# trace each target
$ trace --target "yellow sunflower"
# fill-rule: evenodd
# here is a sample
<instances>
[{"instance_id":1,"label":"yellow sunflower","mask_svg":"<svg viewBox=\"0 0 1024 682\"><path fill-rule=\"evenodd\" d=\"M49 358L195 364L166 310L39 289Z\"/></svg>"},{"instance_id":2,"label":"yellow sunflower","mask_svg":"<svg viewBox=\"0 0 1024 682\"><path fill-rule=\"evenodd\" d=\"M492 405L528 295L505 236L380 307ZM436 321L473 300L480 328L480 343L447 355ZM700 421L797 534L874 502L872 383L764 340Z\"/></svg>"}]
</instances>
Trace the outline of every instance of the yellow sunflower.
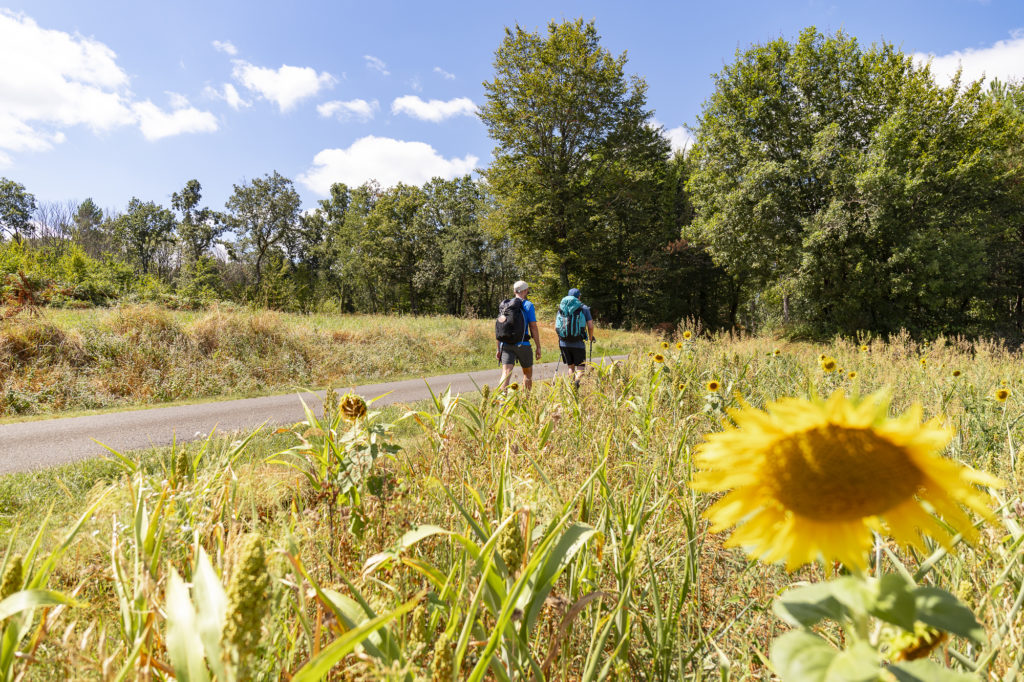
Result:
<instances>
[{"instance_id":1,"label":"yellow sunflower","mask_svg":"<svg viewBox=\"0 0 1024 682\"><path fill-rule=\"evenodd\" d=\"M857 371L850 371L848 374L848 379L852 380L857 378Z\"/></svg>"},{"instance_id":2,"label":"yellow sunflower","mask_svg":"<svg viewBox=\"0 0 1024 682\"><path fill-rule=\"evenodd\" d=\"M961 376L961 370L957 369L952 371L952 377L955 378Z\"/></svg>"},{"instance_id":3,"label":"yellow sunflower","mask_svg":"<svg viewBox=\"0 0 1024 682\"><path fill-rule=\"evenodd\" d=\"M679 350L683 348L683 346L682 342L677 342L675 345L676 349Z\"/></svg>"},{"instance_id":4,"label":"yellow sunflower","mask_svg":"<svg viewBox=\"0 0 1024 682\"><path fill-rule=\"evenodd\" d=\"M927 366L927 359L925 358L920 358L919 362L921 367L923 367Z\"/></svg>"},{"instance_id":5,"label":"yellow sunflower","mask_svg":"<svg viewBox=\"0 0 1024 682\"><path fill-rule=\"evenodd\" d=\"M720 383L714 380L710 380L712 381L707 382L706 387L707 391L712 392L716 392L720 389Z\"/></svg>"},{"instance_id":6,"label":"yellow sunflower","mask_svg":"<svg viewBox=\"0 0 1024 682\"><path fill-rule=\"evenodd\" d=\"M692 335L691 331L687 330L685 332L684 330L683 335L682 335L684 339L690 339Z\"/></svg>"},{"instance_id":7,"label":"yellow sunflower","mask_svg":"<svg viewBox=\"0 0 1024 682\"><path fill-rule=\"evenodd\" d=\"M665 361L665 357L662 354L658 353L653 356L653 358L654 362L658 363L662 363Z\"/></svg>"},{"instance_id":8,"label":"yellow sunflower","mask_svg":"<svg viewBox=\"0 0 1024 682\"><path fill-rule=\"evenodd\" d=\"M661 348L664 350L669 348L669 343L667 342L662 342L661 344Z\"/></svg>"},{"instance_id":9,"label":"yellow sunflower","mask_svg":"<svg viewBox=\"0 0 1024 682\"><path fill-rule=\"evenodd\" d=\"M834 358L824 356L820 362L821 367L826 373L830 373L836 370L837 364Z\"/></svg>"},{"instance_id":10,"label":"yellow sunflower","mask_svg":"<svg viewBox=\"0 0 1024 682\"><path fill-rule=\"evenodd\" d=\"M781 351L782 350L775 348L772 353L775 357L776 356L780 355Z\"/></svg>"},{"instance_id":11,"label":"yellow sunflower","mask_svg":"<svg viewBox=\"0 0 1024 682\"><path fill-rule=\"evenodd\" d=\"M819 355L819 362L823 362L830 356L827 356L827 355L823 353Z\"/></svg>"},{"instance_id":12,"label":"yellow sunflower","mask_svg":"<svg viewBox=\"0 0 1024 682\"><path fill-rule=\"evenodd\" d=\"M860 347L860 351L863 352L867 352L869 349L870 348L866 345L861 345Z\"/></svg>"},{"instance_id":13,"label":"yellow sunflower","mask_svg":"<svg viewBox=\"0 0 1024 682\"><path fill-rule=\"evenodd\" d=\"M955 532L972 541L978 533L961 505L991 520L990 497L973 485L1002 486L998 479L939 456L953 434L935 419L921 424L921 406L915 405L897 419L888 417L889 400L880 393L853 403L839 390L827 400L786 398L767 405L767 412L751 407L728 411L736 425L709 435L697 451L694 460L699 469L689 485L700 492L729 492L705 512L716 533L737 525L726 545L744 547L751 556L767 562L784 560L789 571L822 557L826 561L839 560L849 567L864 570L874 531L890 535L898 542L925 550L924 535L931 536L950 549ZM927 512L921 503L927 503L954 531Z\"/></svg>"},{"instance_id":14,"label":"yellow sunflower","mask_svg":"<svg viewBox=\"0 0 1024 682\"><path fill-rule=\"evenodd\" d=\"M1000 388L995 393L995 398L1000 402L1005 402L1010 395L1010 390L1005 388Z\"/></svg>"}]
</instances>

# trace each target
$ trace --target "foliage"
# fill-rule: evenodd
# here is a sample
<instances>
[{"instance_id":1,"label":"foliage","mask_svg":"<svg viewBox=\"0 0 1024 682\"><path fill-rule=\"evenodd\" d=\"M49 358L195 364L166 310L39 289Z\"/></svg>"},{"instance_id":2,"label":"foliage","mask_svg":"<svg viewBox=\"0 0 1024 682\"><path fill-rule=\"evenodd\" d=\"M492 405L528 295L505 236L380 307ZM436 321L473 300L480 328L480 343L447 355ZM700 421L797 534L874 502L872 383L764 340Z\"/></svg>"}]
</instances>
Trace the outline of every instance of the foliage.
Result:
<instances>
[{"instance_id":1,"label":"foliage","mask_svg":"<svg viewBox=\"0 0 1024 682\"><path fill-rule=\"evenodd\" d=\"M862 49L855 39L841 32L828 37L809 27L794 44L782 38L738 52L736 60L715 76L715 90L705 105L692 154L694 170L689 182L697 217L686 233L709 247L712 255L743 288L748 300L762 294L818 332L893 331L906 327L920 332L1000 330L1003 315L993 313L1015 294L993 286L993 274L1015 259L1005 236L1017 224L1009 174L1020 177L1020 168L1007 168L1004 149L1023 134L1024 128L976 84L937 86L930 72L887 42Z\"/></svg>"},{"instance_id":2,"label":"foliage","mask_svg":"<svg viewBox=\"0 0 1024 682\"><path fill-rule=\"evenodd\" d=\"M237 238L228 251L237 259L250 255L255 274L255 289L258 293L262 283L264 264L271 252L278 249L294 248L299 220L300 199L291 180L275 172L234 187L234 192L225 204L229 212L229 223Z\"/></svg>"},{"instance_id":3,"label":"foliage","mask_svg":"<svg viewBox=\"0 0 1024 682\"><path fill-rule=\"evenodd\" d=\"M8 178L0 177L0 236L5 232L11 236L15 241L19 241L30 235L33 231L31 220L32 215L36 208L35 196L25 190L24 185Z\"/></svg>"}]
</instances>

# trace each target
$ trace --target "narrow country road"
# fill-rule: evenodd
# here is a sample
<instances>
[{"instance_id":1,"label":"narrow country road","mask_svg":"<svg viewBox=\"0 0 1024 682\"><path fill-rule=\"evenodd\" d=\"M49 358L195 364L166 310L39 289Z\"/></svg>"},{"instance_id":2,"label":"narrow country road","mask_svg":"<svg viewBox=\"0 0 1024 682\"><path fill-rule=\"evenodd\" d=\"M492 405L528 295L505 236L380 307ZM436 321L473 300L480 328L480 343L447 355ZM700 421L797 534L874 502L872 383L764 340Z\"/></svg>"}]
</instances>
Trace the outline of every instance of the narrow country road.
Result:
<instances>
[{"instance_id":1,"label":"narrow country road","mask_svg":"<svg viewBox=\"0 0 1024 682\"><path fill-rule=\"evenodd\" d=\"M215 428L221 432L248 431L265 422L272 424L289 424L305 419L299 395L314 412L320 413L324 391L313 393L293 393L255 398L146 409L0 425L0 474L45 468L108 453L100 443L120 452L135 450L204 438ZM356 392L368 399L386 394L376 405L419 401L429 397L427 382L434 393L443 392L449 384L455 393L471 392L486 383L495 385L499 378L499 368L447 375L402 381L358 386ZM556 363L535 364L534 379L545 379L554 376ZM595 358L595 362L610 361L626 356ZM522 382L521 372L517 367L512 380Z\"/></svg>"}]
</instances>

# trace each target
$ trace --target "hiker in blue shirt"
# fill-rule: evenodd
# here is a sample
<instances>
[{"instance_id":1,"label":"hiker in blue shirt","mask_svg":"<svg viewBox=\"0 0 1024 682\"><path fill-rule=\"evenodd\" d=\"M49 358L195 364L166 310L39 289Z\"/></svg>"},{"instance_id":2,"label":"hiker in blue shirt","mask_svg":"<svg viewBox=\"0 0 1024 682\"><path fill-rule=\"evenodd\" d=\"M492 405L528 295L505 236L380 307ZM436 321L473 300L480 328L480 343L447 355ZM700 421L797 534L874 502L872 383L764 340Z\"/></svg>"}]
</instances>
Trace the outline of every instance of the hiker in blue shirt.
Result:
<instances>
[{"instance_id":1,"label":"hiker in blue shirt","mask_svg":"<svg viewBox=\"0 0 1024 682\"><path fill-rule=\"evenodd\" d=\"M567 366L575 384L578 386L580 377L586 366L586 338L594 342L594 324L590 308L580 302L582 292L577 288L572 288L559 305L559 311L556 317L555 327L559 337L559 346L562 360Z\"/></svg>"},{"instance_id":2,"label":"hiker in blue shirt","mask_svg":"<svg viewBox=\"0 0 1024 682\"><path fill-rule=\"evenodd\" d=\"M498 340L496 356L502 365L502 376L497 390L502 391L507 387L516 362L518 361L522 369L524 377L524 390L529 391L532 387L532 367L534 360L531 347L531 338L536 341L535 357L538 362L541 358L541 348L535 309L533 303L528 300L529 287L526 282L521 280L514 283L514 296L522 301L522 312L527 328L523 339L517 343L506 343Z\"/></svg>"}]
</instances>

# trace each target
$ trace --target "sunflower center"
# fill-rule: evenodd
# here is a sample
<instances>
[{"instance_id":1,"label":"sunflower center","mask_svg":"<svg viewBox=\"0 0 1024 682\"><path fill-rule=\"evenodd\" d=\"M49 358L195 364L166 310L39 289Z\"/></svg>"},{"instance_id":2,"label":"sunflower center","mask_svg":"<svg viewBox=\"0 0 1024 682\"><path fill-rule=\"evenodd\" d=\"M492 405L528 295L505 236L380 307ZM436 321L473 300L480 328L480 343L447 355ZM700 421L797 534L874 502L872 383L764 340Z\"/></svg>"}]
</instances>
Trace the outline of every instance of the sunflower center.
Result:
<instances>
[{"instance_id":1,"label":"sunflower center","mask_svg":"<svg viewBox=\"0 0 1024 682\"><path fill-rule=\"evenodd\" d=\"M766 460L766 483L775 498L786 508L801 516L819 521L847 521L883 513L914 495L922 482L922 473L911 460L904 449L881 437L870 429L828 425L793 434L779 440L771 447Z\"/></svg>"}]
</instances>

